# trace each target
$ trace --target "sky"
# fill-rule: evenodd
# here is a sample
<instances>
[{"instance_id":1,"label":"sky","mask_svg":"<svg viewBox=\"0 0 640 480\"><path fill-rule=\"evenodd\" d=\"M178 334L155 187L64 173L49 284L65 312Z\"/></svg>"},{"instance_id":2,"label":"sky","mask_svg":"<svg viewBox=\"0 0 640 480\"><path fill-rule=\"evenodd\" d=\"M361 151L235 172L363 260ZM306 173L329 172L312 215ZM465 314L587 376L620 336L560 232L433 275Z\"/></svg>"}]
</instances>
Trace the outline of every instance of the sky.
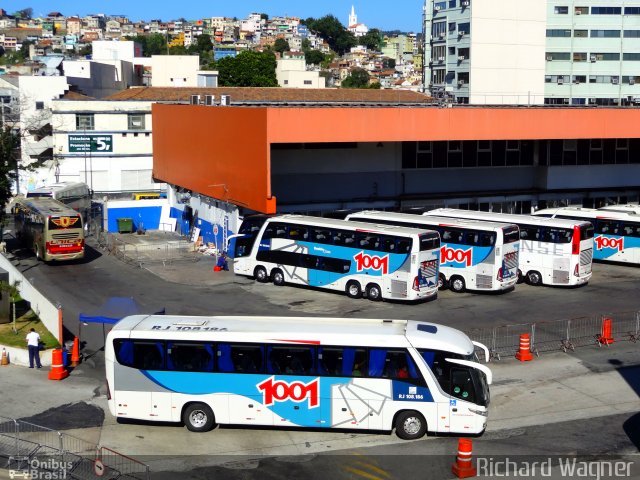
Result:
<instances>
[{"instance_id":1,"label":"sky","mask_svg":"<svg viewBox=\"0 0 640 480\"><path fill-rule=\"evenodd\" d=\"M159 19L166 21L182 17L188 20L218 16L245 18L251 13L266 13L269 17L286 16L305 18L311 17L318 18L327 15L334 15L345 27L353 4L359 22L371 28L377 28L384 31L399 30L406 32L420 32L423 0L264 0L185 0L181 1L161 0L21 0L4 0L0 6L10 14L25 8L32 8L34 17L43 16L52 11L57 11L66 16L99 13L111 15L121 14L126 16L132 21Z\"/></svg>"}]
</instances>

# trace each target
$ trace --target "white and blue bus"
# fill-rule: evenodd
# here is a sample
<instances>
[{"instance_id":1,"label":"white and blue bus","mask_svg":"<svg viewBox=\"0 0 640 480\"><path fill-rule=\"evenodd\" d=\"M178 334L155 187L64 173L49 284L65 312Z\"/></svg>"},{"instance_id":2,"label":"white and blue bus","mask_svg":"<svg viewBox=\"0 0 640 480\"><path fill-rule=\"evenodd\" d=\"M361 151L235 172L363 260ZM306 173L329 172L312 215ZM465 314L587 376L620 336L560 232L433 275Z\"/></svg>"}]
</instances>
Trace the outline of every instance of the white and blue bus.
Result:
<instances>
[{"instance_id":1,"label":"white and blue bus","mask_svg":"<svg viewBox=\"0 0 640 480\"><path fill-rule=\"evenodd\" d=\"M587 221L538 217L530 215L523 215L443 208L427 211L423 215L470 219L515 224L519 226L520 236L518 280L522 281L526 280L530 285L573 286L586 284L592 276L593 234L593 226Z\"/></svg>"},{"instance_id":2,"label":"white and blue bus","mask_svg":"<svg viewBox=\"0 0 640 480\"><path fill-rule=\"evenodd\" d=\"M492 374L490 369L476 360L475 347L489 354L485 346L472 341L461 331L445 326L419 321L300 317L193 317L154 315L137 315L121 319L108 334L104 348L109 410L114 417L163 422L183 422L190 431L206 432L218 424L265 426L332 428L394 431L402 439L418 439L427 432L479 435L486 429Z\"/></svg>"},{"instance_id":3,"label":"white and blue bus","mask_svg":"<svg viewBox=\"0 0 640 480\"><path fill-rule=\"evenodd\" d=\"M517 283L519 240L519 231L517 225L500 223L442 217L430 217L411 214L377 211L365 211L348 215L347 219L353 221L373 222L391 225L398 225L415 228L434 229L441 236L439 286L442 289L449 287L455 292L462 292L466 290L499 291L510 289Z\"/></svg>"},{"instance_id":4,"label":"white and blue bus","mask_svg":"<svg viewBox=\"0 0 640 480\"><path fill-rule=\"evenodd\" d=\"M274 285L296 284L319 288L343 291L351 298L360 298L363 294L373 301L385 299L411 301L431 298L437 295L439 236L437 232L431 230L382 225L355 223L342 220L296 215L283 215L274 217L250 218L250 227L245 228L244 221L239 232L245 232L248 240L235 239L235 247L231 246L234 274L252 276L259 282L273 281Z\"/></svg>"},{"instance_id":5,"label":"white and blue bus","mask_svg":"<svg viewBox=\"0 0 640 480\"><path fill-rule=\"evenodd\" d=\"M640 263L640 216L636 214L610 210L605 210L574 207L562 207L536 211L534 214L546 217L582 220L591 222L594 228L594 251L593 260L636 264Z\"/></svg>"}]
</instances>

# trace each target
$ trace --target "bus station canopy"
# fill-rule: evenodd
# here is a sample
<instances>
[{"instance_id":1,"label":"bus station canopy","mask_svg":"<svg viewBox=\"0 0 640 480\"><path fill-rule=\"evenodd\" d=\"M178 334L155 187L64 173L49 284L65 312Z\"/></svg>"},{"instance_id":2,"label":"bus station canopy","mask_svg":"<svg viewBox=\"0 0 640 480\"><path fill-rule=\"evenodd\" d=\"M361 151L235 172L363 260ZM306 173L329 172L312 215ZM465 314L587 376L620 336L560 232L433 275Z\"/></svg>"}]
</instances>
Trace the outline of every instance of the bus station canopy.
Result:
<instances>
[{"instance_id":1,"label":"bus station canopy","mask_svg":"<svg viewBox=\"0 0 640 480\"><path fill-rule=\"evenodd\" d=\"M121 319L130 315L147 314L165 314L165 308L148 309L139 304L133 297L112 297L106 300L104 304L97 308L92 313L79 313L79 321L86 324L90 323L115 324Z\"/></svg>"}]
</instances>

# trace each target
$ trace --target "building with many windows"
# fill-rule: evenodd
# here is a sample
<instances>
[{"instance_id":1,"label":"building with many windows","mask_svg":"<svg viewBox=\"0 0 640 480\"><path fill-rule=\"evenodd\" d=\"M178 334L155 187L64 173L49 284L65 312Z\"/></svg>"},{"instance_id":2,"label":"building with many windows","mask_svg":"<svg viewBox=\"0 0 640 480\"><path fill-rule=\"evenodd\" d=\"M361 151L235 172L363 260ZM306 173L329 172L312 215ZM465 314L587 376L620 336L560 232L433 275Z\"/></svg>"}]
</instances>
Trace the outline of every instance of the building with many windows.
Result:
<instances>
[{"instance_id":1,"label":"building with many windows","mask_svg":"<svg viewBox=\"0 0 640 480\"><path fill-rule=\"evenodd\" d=\"M510 1L506 0L427 0L424 7L425 53L424 79L426 91L437 97L459 103L484 104L626 105L640 102L640 55L640 2L584 0L578 1L548 0L544 2L533 0Z\"/></svg>"}]
</instances>

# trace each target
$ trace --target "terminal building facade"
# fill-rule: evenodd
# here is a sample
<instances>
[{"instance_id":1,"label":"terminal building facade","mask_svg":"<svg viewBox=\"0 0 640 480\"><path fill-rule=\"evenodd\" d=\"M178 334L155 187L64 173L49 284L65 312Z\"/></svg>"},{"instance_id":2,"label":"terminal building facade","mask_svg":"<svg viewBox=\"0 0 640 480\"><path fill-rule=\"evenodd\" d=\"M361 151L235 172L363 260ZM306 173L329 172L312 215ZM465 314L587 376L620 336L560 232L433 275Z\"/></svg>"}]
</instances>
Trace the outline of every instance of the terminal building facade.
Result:
<instances>
[{"instance_id":1,"label":"terminal building facade","mask_svg":"<svg viewBox=\"0 0 640 480\"><path fill-rule=\"evenodd\" d=\"M640 104L640 1L610 1L586 0L578 2L562 0L445 0L426 0L424 7L424 33L425 43L424 82L427 93L458 103L469 104L628 105Z\"/></svg>"}]
</instances>

